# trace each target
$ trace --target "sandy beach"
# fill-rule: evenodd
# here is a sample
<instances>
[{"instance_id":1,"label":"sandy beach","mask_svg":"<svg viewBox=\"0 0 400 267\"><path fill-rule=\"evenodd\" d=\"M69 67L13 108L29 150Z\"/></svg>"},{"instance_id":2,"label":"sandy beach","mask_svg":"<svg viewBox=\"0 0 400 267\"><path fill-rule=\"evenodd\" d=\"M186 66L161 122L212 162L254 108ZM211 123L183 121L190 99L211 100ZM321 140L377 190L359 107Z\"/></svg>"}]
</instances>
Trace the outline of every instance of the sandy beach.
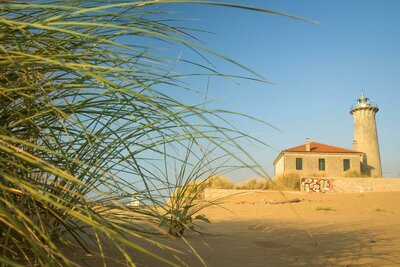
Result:
<instances>
[{"instance_id":1,"label":"sandy beach","mask_svg":"<svg viewBox=\"0 0 400 267\"><path fill-rule=\"evenodd\" d=\"M185 233L185 239L160 237L157 240L176 249L175 254L179 256L184 262L175 259L170 253L138 239L138 243L182 266L204 266L191 250L186 241L199 253L207 266L400 266L400 192L380 193L356 193L326 194L291 192L285 192L285 198L278 192L258 191L232 196L221 205L210 207L202 212L210 219L211 224L201 223L197 228L206 233L203 237L192 233ZM166 266L157 260L136 251L132 251L132 256L139 266ZM89 257L84 260L91 266L99 264L95 257ZM296 203L279 203L288 200L301 200ZM124 261L120 264L109 262L112 266L124 266ZM109 256L115 260L119 257L110 252Z\"/></svg>"}]
</instances>

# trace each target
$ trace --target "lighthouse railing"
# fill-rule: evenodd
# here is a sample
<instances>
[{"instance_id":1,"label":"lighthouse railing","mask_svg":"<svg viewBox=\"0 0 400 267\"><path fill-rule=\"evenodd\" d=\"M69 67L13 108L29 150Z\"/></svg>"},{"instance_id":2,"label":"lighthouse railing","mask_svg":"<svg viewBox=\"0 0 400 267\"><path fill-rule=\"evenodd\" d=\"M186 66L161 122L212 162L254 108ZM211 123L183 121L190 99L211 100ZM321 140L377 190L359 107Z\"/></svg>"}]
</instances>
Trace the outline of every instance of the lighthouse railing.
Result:
<instances>
[{"instance_id":1,"label":"lighthouse railing","mask_svg":"<svg viewBox=\"0 0 400 267\"><path fill-rule=\"evenodd\" d=\"M376 103L372 102L368 102L368 107L376 108L380 108L379 107ZM351 110L361 107L359 103L355 103L357 104L354 104L350 106L350 110Z\"/></svg>"}]
</instances>

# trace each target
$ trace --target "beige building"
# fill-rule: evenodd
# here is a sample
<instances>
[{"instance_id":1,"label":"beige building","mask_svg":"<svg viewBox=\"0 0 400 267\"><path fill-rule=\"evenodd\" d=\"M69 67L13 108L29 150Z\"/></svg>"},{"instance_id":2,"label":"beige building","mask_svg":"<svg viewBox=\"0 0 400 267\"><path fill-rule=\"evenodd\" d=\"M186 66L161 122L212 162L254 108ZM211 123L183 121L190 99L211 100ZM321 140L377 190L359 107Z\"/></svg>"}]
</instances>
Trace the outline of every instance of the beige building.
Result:
<instances>
[{"instance_id":1,"label":"beige building","mask_svg":"<svg viewBox=\"0 0 400 267\"><path fill-rule=\"evenodd\" d=\"M356 104L351 107L350 113L353 117L354 121L354 131L353 150L312 142L307 137L306 144L288 149L281 152L273 163L274 167L275 177L287 173L296 172L303 176L347 176L350 174L354 175L358 174L365 177L381 177L382 173L378 137L378 133L376 125L376 114L379 110L377 106L369 101L369 99L362 93Z\"/></svg>"},{"instance_id":2,"label":"beige building","mask_svg":"<svg viewBox=\"0 0 400 267\"><path fill-rule=\"evenodd\" d=\"M311 142L307 137L306 144L284 150L280 153L274 162L274 167L275 177L287 173L296 172L300 174L300 176L346 176L348 173L361 174L361 165L363 158L363 153L353 150L332 146L315 142Z\"/></svg>"}]
</instances>

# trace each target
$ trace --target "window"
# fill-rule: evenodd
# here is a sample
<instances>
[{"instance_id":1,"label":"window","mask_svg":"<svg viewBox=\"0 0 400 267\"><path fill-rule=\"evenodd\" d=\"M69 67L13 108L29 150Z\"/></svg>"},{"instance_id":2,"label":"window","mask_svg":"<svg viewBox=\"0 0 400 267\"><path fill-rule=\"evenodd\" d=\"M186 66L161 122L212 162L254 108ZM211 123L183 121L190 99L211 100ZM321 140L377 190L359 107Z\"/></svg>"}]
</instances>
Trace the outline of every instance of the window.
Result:
<instances>
[{"instance_id":1,"label":"window","mask_svg":"<svg viewBox=\"0 0 400 267\"><path fill-rule=\"evenodd\" d=\"M296 158L296 170L302 170L302 158Z\"/></svg>"},{"instance_id":2,"label":"window","mask_svg":"<svg viewBox=\"0 0 400 267\"><path fill-rule=\"evenodd\" d=\"M325 171L325 159L319 159L318 162L319 167L319 171Z\"/></svg>"},{"instance_id":3,"label":"window","mask_svg":"<svg viewBox=\"0 0 400 267\"><path fill-rule=\"evenodd\" d=\"M343 162L343 170L346 171L350 169L350 160L348 159L344 159Z\"/></svg>"}]
</instances>

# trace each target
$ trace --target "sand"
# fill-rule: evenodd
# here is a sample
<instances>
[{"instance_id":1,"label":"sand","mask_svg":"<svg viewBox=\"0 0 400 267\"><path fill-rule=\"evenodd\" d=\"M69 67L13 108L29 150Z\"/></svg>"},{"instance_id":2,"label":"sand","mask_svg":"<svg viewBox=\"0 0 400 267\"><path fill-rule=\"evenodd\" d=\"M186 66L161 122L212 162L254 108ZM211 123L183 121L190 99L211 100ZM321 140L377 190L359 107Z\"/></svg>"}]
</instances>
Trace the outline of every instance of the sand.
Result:
<instances>
[{"instance_id":1,"label":"sand","mask_svg":"<svg viewBox=\"0 0 400 267\"><path fill-rule=\"evenodd\" d=\"M298 203L277 204L285 199L278 192L262 191L233 196L225 201L223 205L210 207L201 212L210 218L211 224L203 223L198 224L199 229L207 234L203 236L188 234L185 239L159 237L160 241L177 249L176 253L190 266L202 266L202 262L191 252L185 240L197 251L208 266L400 266L400 192L382 193L353 193L329 194L285 192L286 199L299 199ZM154 259L137 252L131 252L139 266L167 266ZM139 243L174 261L170 254L140 241ZM95 259L87 259L91 262L96 263ZM119 266L115 262L110 266Z\"/></svg>"}]
</instances>

